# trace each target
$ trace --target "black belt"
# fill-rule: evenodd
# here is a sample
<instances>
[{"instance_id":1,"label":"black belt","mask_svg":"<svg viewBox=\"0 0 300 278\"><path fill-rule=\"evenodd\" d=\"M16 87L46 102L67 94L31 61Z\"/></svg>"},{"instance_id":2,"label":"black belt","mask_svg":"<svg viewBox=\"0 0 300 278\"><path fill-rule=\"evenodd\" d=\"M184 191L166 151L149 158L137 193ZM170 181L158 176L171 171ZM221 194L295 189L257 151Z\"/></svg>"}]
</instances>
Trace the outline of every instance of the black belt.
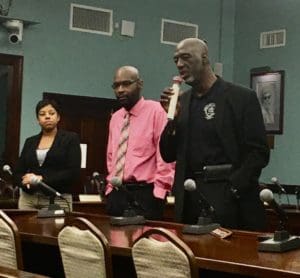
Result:
<instances>
[{"instance_id":1,"label":"black belt","mask_svg":"<svg viewBox=\"0 0 300 278\"><path fill-rule=\"evenodd\" d=\"M211 165L205 166L204 165L203 170L193 172L192 174L188 175L189 178L193 178L196 180L202 180L206 182L215 182L224 181L228 180L228 179L232 172L232 165L230 164L222 164L220 165Z\"/></svg>"},{"instance_id":2,"label":"black belt","mask_svg":"<svg viewBox=\"0 0 300 278\"><path fill-rule=\"evenodd\" d=\"M138 190L145 189L151 187L153 187L153 183L139 182L128 182L130 183L124 182L123 184L127 190Z\"/></svg>"}]
</instances>

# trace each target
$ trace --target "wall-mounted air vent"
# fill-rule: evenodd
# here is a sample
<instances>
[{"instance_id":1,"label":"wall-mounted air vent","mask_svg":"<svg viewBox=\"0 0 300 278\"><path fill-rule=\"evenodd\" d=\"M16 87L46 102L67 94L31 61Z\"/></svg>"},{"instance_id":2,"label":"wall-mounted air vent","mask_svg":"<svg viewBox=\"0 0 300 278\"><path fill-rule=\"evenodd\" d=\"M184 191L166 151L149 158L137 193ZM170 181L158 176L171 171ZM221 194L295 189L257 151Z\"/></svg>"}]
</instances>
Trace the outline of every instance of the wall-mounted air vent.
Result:
<instances>
[{"instance_id":1,"label":"wall-mounted air vent","mask_svg":"<svg viewBox=\"0 0 300 278\"><path fill-rule=\"evenodd\" d=\"M164 19L162 19L161 28L161 43L175 45L181 40L186 38L193 37L197 38L198 36L198 25L184 22L180 22L172 20Z\"/></svg>"},{"instance_id":2,"label":"wall-mounted air vent","mask_svg":"<svg viewBox=\"0 0 300 278\"><path fill-rule=\"evenodd\" d=\"M260 48L271 48L285 46L286 42L286 30L284 29L280 29L282 30L267 31L269 32L262 32L260 35Z\"/></svg>"},{"instance_id":3,"label":"wall-mounted air vent","mask_svg":"<svg viewBox=\"0 0 300 278\"><path fill-rule=\"evenodd\" d=\"M78 31L94 33L106 35L112 35L112 21L113 11L111 10L81 5L75 4L71 4L70 17L70 29Z\"/></svg>"}]
</instances>

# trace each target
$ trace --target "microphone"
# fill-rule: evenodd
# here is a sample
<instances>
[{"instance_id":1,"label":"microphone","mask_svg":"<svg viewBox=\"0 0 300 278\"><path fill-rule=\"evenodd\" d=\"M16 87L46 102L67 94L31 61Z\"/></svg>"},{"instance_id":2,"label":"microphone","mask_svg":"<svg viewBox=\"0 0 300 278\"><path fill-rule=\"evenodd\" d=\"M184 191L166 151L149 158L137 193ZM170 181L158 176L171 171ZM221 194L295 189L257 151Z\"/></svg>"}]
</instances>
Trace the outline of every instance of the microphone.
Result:
<instances>
[{"instance_id":1,"label":"microphone","mask_svg":"<svg viewBox=\"0 0 300 278\"><path fill-rule=\"evenodd\" d=\"M97 189L98 193L100 193L100 187L101 183L100 176L99 172L93 172L92 177L92 182L93 180L92 184L95 184Z\"/></svg>"},{"instance_id":2,"label":"microphone","mask_svg":"<svg viewBox=\"0 0 300 278\"><path fill-rule=\"evenodd\" d=\"M115 176L113 178L112 176L111 182L110 180L112 186L117 190L119 190L119 187L120 189L122 185L122 181L119 177Z\"/></svg>"},{"instance_id":3,"label":"microphone","mask_svg":"<svg viewBox=\"0 0 300 278\"><path fill-rule=\"evenodd\" d=\"M273 238L267 239L263 241L258 244L258 251L277 252L284 252L290 250L296 249L300 247L300 238L296 236L291 236L287 230L285 230L285 225L288 219L287 215L285 212L275 200L272 191L268 189L263 189L260 193L260 197L261 201L268 203L275 211L279 217L280 223L279 230L275 230Z\"/></svg>"},{"instance_id":4,"label":"microphone","mask_svg":"<svg viewBox=\"0 0 300 278\"><path fill-rule=\"evenodd\" d=\"M180 76L175 76L174 78L173 76L173 81L172 90L174 94L172 96L170 100L167 116L167 117L169 120L173 120L174 118L177 104L180 88L180 86L183 80L182 79Z\"/></svg>"},{"instance_id":5,"label":"microphone","mask_svg":"<svg viewBox=\"0 0 300 278\"><path fill-rule=\"evenodd\" d=\"M273 193L270 189L263 189L260 193L260 198L262 202L266 202L270 207L274 209L274 210L278 215L281 222L283 223L287 222L288 218L286 213L285 212L277 202L275 201Z\"/></svg>"},{"instance_id":6,"label":"microphone","mask_svg":"<svg viewBox=\"0 0 300 278\"><path fill-rule=\"evenodd\" d=\"M185 179L184 185L184 189L191 192L191 191L195 191L196 189L196 184L194 180L192 179L187 179L186 181Z\"/></svg>"},{"instance_id":7,"label":"microphone","mask_svg":"<svg viewBox=\"0 0 300 278\"><path fill-rule=\"evenodd\" d=\"M55 195L59 197L62 197L62 195L51 187L49 186L38 178L37 176L33 175L31 179L30 183L34 185L39 185L46 189L49 192L53 195Z\"/></svg>"},{"instance_id":8,"label":"microphone","mask_svg":"<svg viewBox=\"0 0 300 278\"><path fill-rule=\"evenodd\" d=\"M209 203L205 196L198 190L197 194L199 195L199 202L201 205L201 212L196 225L186 225L184 226L182 231L183 233L192 234L203 234L210 233L220 227L220 224L216 223L212 223L212 218L214 215L215 210L213 206ZM184 181L184 189L187 191L191 192L196 191L197 187L195 180L189 178Z\"/></svg>"},{"instance_id":9,"label":"microphone","mask_svg":"<svg viewBox=\"0 0 300 278\"><path fill-rule=\"evenodd\" d=\"M278 186L279 190L280 188L281 193L287 194L286 193L286 191L279 182L277 177L272 177L271 180L271 182L277 186Z\"/></svg>"},{"instance_id":10,"label":"microphone","mask_svg":"<svg viewBox=\"0 0 300 278\"><path fill-rule=\"evenodd\" d=\"M94 179L99 181L100 177L100 176L99 172L93 172L92 176L93 178Z\"/></svg>"},{"instance_id":11,"label":"microphone","mask_svg":"<svg viewBox=\"0 0 300 278\"><path fill-rule=\"evenodd\" d=\"M279 188L280 192L281 193L285 194L287 199L288 204L290 204L289 199L289 197L285 189L284 188L279 182L277 177L272 177L271 180L273 184L274 184ZM279 196L280 198L280 195Z\"/></svg>"},{"instance_id":12,"label":"microphone","mask_svg":"<svg viewBox=\"0 0 300 278\"><path fill-rule=\"evenodd\" d=\"M136 209L134 208L139 208L143 210L145 210L135 199L127 189L126 186L122 186L122 181L119 176L115 176L111 178L110 182L113 187L117 190L121 188L123 189L126 195L128 204L128 208L123 211L123 215L121 216L111 216L110 219L110 223L113 225L121 226L126 225L140 225L145 223L145 219L143 215L138 215Z\"/></svg>"},{"instance_id":13,"label":"microphone","mask_svg":"<svg viewBox=\"0 0 300 278\"><path fill-rule=\"evenodd\" d=\"M198 193L200 198L200 202L204 204L205 208L209 214L213 214L215 211L214 207L212 206L203 194L199 191ZM184 182L184 189L187 191L191 192L196 190L197 186L196 187L196 182L192 179L186 179Z\"/></svg>"},{"instance_id":14,"label":"microphone","mask_svg":"<svg viewBox=\"0 0 300 278\"><path fill-rule=\"evenodd\" d=\"M7 172L8 174L12 176L13 174L10 166L6 164L6 165L3 166L3 171Z\"/></svg>"},{"instance_id":15,"label":"microphone","mask_svg":"<svg viewBox=\"0 0 300 278\"><path fill-rule=\"evenodd\" d=\"M96 185L98 193L102 196L103 194L104 196L105 188L105 183L104 179L100 176L99 172L94 172L92 175L93 180Z\"/></svg>"}]
</instances>

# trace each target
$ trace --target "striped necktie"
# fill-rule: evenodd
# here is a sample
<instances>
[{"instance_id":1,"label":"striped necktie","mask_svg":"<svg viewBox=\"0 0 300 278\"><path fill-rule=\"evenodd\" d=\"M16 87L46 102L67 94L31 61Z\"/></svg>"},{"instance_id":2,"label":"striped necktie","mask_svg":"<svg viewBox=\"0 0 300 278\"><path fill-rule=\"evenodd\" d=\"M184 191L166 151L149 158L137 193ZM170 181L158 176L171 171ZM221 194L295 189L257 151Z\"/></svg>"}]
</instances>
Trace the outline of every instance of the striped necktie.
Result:
<instances>
[{"instance_id":1,"label":"striped necktie","mask_svg":"<svg viewBox=\"0 0 300 278\"><path fill-rule=\"evenodd\" d=\"M125 157L127 149L129 133L129 121L130 117L129 113L126 113L120 135L120 139L118 147L116 163L115 170L115 176L120 178L120 180L122 180L125 163Z\"/></svg>"}]
</instances>

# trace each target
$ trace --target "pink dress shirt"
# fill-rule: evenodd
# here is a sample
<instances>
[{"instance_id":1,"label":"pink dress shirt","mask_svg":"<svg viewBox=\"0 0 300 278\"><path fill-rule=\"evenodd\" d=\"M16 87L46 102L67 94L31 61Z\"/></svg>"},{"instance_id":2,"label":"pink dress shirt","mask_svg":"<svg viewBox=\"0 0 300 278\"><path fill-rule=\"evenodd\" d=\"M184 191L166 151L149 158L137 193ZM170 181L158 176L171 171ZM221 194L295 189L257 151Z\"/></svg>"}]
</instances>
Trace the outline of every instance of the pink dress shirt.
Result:
<instances>
[{"instance_id":1,"label":"pink dress shirt","mask_svg":"<svg viewBox=\"0 0 300 278\"><path fill-rule=\"evenodd\" d=\"M171 189L174 177L174 163L166 163L162 160L159 149L159 144L160 136L167 122L167 117L166 113L161 106L159 102L150 100L146 100L142 97L129 112L130 116L129 136L127 150L125 158L125 165L123 177L123 182L141 182L154 183L154 196L158 198L164 199L166 195ZM117 153L121 130L126 112L123 107L113 114L110 121L107 151L107 164L108 174L107 178L108 184L106 190L106 194L110 193L112 189L110 182L111 178L114 176Z\"/></svg>"}]
</instances>

